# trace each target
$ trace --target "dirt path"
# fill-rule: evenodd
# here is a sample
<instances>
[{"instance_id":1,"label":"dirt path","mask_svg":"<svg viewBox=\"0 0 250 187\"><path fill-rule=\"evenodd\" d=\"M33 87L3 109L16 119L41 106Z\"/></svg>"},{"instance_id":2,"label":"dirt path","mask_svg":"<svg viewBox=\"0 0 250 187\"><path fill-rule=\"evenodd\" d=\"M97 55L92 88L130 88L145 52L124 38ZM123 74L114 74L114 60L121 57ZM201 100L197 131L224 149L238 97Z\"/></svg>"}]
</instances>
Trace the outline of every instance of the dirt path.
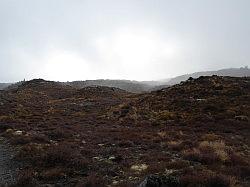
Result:
<instances>
[{"instance_id":1,"label":"dirt path","mask_svg":"<svg viewBox=\"0 0 250 187\"><path fill-rule=\"evenodd\" d=\"M5 185L3 186L7 186L15 183L16 174L18 170L18 165L13 159L14 152L11 148L11 147L4 139L0 137L0 186Z\"/></svg>"}]
</instances>

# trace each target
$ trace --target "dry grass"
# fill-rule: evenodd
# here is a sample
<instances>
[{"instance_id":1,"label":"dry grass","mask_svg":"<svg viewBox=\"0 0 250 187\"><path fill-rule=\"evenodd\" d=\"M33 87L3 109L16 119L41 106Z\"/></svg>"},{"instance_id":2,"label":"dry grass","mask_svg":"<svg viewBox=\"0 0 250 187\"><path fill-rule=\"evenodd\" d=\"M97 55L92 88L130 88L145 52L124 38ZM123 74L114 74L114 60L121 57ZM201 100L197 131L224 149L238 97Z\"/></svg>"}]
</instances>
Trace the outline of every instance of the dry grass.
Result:
<instances>
[{"instance_id":1,"label":"dry grass","mask_svg":"<svg viewBox=\"0 0 250 187\"><path fill-rule=\"evenodd\" d=\"M227 146L226 146L224 141L202 141L199 145L199 150L202 152L206 153L207 151L209 152L211 151L215 153L222 162L226 162L224 161L228 160Z\"/></svg>"},{"instance_id":2,"label":"dry grass","mask_svg":"<svg viewBox=\"0 0 250 187\"><path fill-rule=\"evenodd\" d=\"M204 141L200 142L197 148L186 150L183 151L184 158L195 161L204 162L202 163L210 164L216 162L226 162L229 158L227 151L228 148L227 147L223 141L219 141L211 142L207 141Z\"/></svg>"},{"instance_id":3,"label":"dry grass","mask_svg":"<svg viewBox=\"0 0 250 187\"><path fill-rule=\"evenodd\" d=\"M213 141L217 141L221 139L221 136L217 135L213 133L206 133L208 134L204 134L202 137L202 140L205 141L211 141L209 142Z\"/></svg>"},{"instance_id":4,"label":"dry grass","mask_svg":"<svg viewBox=\"0 0 250 187\"><path fill-rule=\"evenodd\" d=\"M162 110L164 111L159 111L161 112L157 113L157 119L162 120L171 120L175 118L176 116L177 115L173 112L171 112L167 110Z\"/></svg>"}]
</instances>

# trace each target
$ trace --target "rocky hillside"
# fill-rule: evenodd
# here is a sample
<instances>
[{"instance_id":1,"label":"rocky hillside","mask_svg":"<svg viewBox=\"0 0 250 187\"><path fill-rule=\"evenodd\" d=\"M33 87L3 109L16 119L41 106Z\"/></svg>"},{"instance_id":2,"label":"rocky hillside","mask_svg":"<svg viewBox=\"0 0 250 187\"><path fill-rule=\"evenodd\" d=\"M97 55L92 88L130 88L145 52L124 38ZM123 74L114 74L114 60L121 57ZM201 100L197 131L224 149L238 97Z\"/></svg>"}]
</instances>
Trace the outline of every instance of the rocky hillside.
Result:
<instances>
[{"instance_id":1,"label":"rocky hillside","mask_svg":"<svg viewBox=\"0 0 250 187\"><path fill-rule=\"evenodd\" d=\"M138 186L142 187L161 186L179 187L200 186L208 187L223 186L227 187L236 186L248 187L250 183L250 78L208 76L195 79L191 78L183 83L149 93L136 94L115 88L94 86L80 89L71 86L39 79L26 82L16 88L0 92L0 134L14 146L18 148L14 159L27 165L19 173L16 186L40 185L83 186Z\"/></svg>"}]
</instances>

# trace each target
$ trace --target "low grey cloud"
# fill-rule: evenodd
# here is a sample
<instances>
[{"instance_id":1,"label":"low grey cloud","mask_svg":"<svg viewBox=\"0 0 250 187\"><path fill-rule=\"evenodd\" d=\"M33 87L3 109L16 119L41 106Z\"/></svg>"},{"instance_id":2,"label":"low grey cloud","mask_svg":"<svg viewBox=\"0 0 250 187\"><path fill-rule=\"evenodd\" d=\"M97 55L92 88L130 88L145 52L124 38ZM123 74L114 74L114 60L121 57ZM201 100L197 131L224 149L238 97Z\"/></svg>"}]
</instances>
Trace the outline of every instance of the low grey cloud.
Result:
<instances>
[{"instance_id":1,"label":"low grey cloud","mask_svg":"<svg viewBox=\"0 0 250 187\"><path fill-rule=\"evenodd\" d=\"M79 80L103 78L115 79L154 80L166 78L190 72L250 65L249 45L250 41L250 13L248 9L250 5L250 0L193 0L189 1L173 0L81 0L0 0L0 82L8 82L41 77L52 80Z\"/></svg>"}]
</instances>

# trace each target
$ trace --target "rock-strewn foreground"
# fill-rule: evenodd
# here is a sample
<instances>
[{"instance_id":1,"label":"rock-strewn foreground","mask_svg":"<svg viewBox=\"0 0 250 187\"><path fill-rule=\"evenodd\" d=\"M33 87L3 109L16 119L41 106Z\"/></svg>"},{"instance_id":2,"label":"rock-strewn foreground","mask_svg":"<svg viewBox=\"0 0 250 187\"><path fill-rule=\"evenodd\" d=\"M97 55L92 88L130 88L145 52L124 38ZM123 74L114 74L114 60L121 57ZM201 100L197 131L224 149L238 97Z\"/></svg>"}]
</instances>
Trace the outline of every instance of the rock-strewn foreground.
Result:
<instances>
[{"instance_id":1,"label":"rock-strewn foreground","mask_svg":"<svg viewBox=\"0 0 250 187\"><path fill-rule=\"evenodd\" d=\"M178 186L189 187L204 186L209 187L250 186L250 78L237 78L212 76L189 80L183 83L165 89L143 94L132 94L116 88L100 87L90 87L79 89L39 79L26 82L15 89L0 92L0 129L1 135L8 139L11 144L19 147L15 159L20 162L25 163L25 167L19 173L16 186L36 186L44 184L56 184L60 186L142 186Z\"/></svg>"}]
</instances>

